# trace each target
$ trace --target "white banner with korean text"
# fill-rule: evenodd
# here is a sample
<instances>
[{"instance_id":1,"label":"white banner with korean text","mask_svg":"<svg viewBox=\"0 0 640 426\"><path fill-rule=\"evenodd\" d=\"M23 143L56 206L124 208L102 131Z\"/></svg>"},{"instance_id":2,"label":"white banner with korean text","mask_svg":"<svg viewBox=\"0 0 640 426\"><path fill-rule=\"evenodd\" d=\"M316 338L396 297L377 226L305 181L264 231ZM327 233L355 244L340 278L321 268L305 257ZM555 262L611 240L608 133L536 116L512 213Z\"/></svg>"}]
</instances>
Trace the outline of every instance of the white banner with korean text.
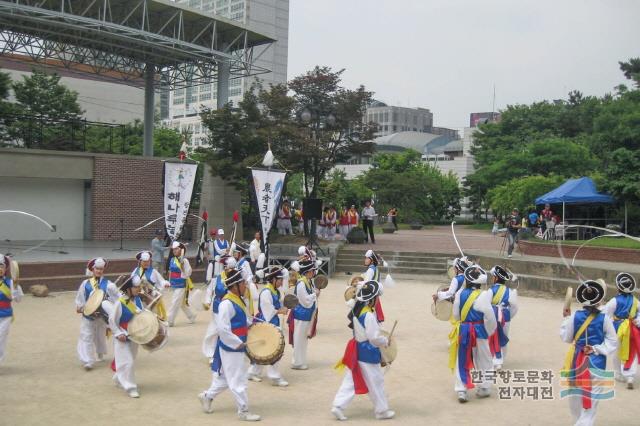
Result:
<instances>
[{"instance_id":1,"label":"white banner with korean text","mask_svg":"<svg viewBox=\"0 0 640 426\"><path fill-rule=\"evenodd\" d=\"M258 169L252 169L252 175L254 187L262 229L262 234L265 247L265 251L267 251L268 239L268 234L272 227L277 215L277 211L284 188L286 172L278 170Z\"/></svg>"},{"instance_id":2,"label":"white banner with korean text","mask_svg":"<svg viewBox=\"0 0 640 426\"><path fill-rule=\"evenodd\" d=\"M171 162L164 162L164 210L166 230L172 241L179 237L187 217L189 210L191 198L196 177L197 163Z\"/></svg>"}]
</instances>

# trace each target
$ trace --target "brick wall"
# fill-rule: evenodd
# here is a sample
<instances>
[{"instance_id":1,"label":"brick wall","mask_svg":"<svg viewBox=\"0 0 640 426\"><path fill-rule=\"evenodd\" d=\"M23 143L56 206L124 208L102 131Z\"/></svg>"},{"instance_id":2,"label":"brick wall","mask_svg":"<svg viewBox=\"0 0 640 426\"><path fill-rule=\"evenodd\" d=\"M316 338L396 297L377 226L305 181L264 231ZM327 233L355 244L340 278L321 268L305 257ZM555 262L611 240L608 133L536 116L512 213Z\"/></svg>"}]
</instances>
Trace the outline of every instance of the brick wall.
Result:
<instances>
[{"instance_id":1,"label":"brick wall","mask_svg":"<svg viewBox=\"0 0 640 426\"><path fill-rule=\"evenodd\" d=\"M163 164L161 160L152 158L137 157L95 156L92 184L91 219L92 240L118 240L120 236L122 219L123 236L125 240L153 239L155 229L164 229L164 221L160 220L140 231L134 232L133 230L144 225L152 220L164 215L163 204L162 179ZM197 233L196 218L191 218L186 222L193 225L193 235Z\"/></svg>"},{"instance_id":2,"label":"brick wall","mask_svg":"<svg viewBox=\"0 0 640 426\"><path fill-rule=\"evenodd\" d=\"M594 260L636 264L640 263L640 250L616 248L596 247L585 246L581 248L578 254L577 260ZM559 250L555 244L544 244L527 241L520 241L519 245L525 254L538 256L561 257ZM579 246L564 244L562 246L562 253L566 259L570 262Z\"/></svg>"}]
</instances>

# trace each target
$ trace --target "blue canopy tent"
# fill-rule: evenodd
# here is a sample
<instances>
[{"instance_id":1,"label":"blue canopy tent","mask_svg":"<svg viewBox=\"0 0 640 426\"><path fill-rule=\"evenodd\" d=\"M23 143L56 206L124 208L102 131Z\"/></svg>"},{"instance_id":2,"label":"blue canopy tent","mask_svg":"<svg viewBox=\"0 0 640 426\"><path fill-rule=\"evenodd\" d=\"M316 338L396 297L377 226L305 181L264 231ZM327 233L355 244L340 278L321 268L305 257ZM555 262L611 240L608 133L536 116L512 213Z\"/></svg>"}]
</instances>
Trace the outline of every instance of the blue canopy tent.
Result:
<instances>
[{"instance_id":1,"label":"blue canopy tent","mask_svg":"<svg viewBox=\"0 0 640 426\"><path fill-rule=\"evenodd\" d=\"M617 201L610 195L597 192L595 184L591 178L587 177L580 177L582 178L570 179L555 189L535 199L536 205L551 204L558 204L562 203L563 208L562 217L563 224L565 221L565 210L566 204L612 204ZM625 206L625 233L626 229L626 204Z\"/></svg>"}]
</instances>

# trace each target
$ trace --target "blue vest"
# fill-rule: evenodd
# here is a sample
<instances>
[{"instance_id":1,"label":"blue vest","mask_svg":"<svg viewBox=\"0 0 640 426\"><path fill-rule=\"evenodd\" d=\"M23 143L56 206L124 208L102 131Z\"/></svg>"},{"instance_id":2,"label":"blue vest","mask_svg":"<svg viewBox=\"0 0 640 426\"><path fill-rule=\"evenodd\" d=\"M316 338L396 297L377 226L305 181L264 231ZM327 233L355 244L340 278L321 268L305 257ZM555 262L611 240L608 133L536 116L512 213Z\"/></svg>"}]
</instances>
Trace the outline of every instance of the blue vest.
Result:
<instances>
[{"instance_id":1,"label":"blue vest","mask_svg":"<svg viewBox=\"0 0 640 426\"><path fill-rule=\"evenodd\" d=\"M151 284L154 285L156 284L152 279L154 269L152 267L148 267L144 272L145 279ZM141 276L140 271L141 267L136 267L135 271L134 269L134 274L139 277Z\"/></svg>"},{"instance_id":2,"label":"blue vest","mask_svg":"<svg viewBox=\"0 0 640 426\"><path fill-rule=\"evenodd\" d=\"M478 311L471 307L464 322L461 323L461 333L468 331L468 326L473 326L475 329L477 338L487 339L488 335L484 326L484 314ZM464 288L460 293L460 304L459 302L460 317L462 317L462 311L465 304L474 289L468 288ZM479 324L468 324L472 322L483 322Z\"/></svg>"},{"instance_id":3,"label":"blue vest","mask_svg":"<svg viewBox=\"0 0 640 426\"><path fill-rule=\"evenodd\" d=\"M216 284L214 290L214 296L212 308L212 312L217 314L218 312L219 306L227 292L227 290L223 282L221 274L216 277Z\"/></svg>"},{"instance_id":4,"label":"blue vest","mask_svg":"<svg viewBox=\"0 0 640 426\"><path fill-rule=\"evenodd\" d=\"M218 251L218 244L219 240L216 240L213 245L214 247L214 255L223 255L227 248L228 250L229 245L227 240L223 240L223 242L224 243L220 244L220 249L223 251Z\"/></svg>"},{"instance_id":5,"label":"blue vest","mask_svg":"<svg viewBox=\"0 0 640 426\"><path fill-rule=\"evenodd\" d=\"M271 295L274 308L277 310L281 308L280 297L280 292L276 289L277 294L273 294L269 288L265 288L261 291L260 295L266 291ZM265 319L261 307L261 298L259 298L258 305L258 311L257 318L264 321ZM274 325L278 327L280 326L280 321L279 317L276 313L269 322Z\"/></svg>"},{"instance_id":6,"label":"blue vest","mask_svg":"<svg viewBox=\"0 0 640 426\"><path fill-rule=\"evenodd\" d=\"M87 301L93 291L93 287L91 284L90 279L86 279L84 284L85 296L85 301ZM98 283L98 288L104 292L108 296L107 290L108 284L108 280L103 276ZM96 318L83 315L83 317L89 320L93 320Z\"/></svg>"},{"instance_id":7,"label":"blue vest","mask_svg":"<svg viewBox=\"0 0 640 426\"><path fill-rule=\"evenodd\" d=\"M125 330L128 328L128 324L131 320L135 314L135 312L131 312L125 303L121 300L119 301L121 304L121 315L119 321L119 326ZM142 310L143 308L142 302L139 296L134 297L134 302L138 309Z\"/></svg>"},{"instance_id":8,"label":"blue vest","mask_svg":"<svg viewBox=\"0 0 640 426\"><path fill-rule=\"evenodd\" d=\"M586 344L592 346L603 344L605 338L604 325L605 313L599 313L588 326L587 329L576 342L576 356ZM590 314L587 310L577 310L574 316L574 339L577 332ZM596 355L594 352L589 358L591 365L603 370L606 368L606 356L602 355ZM575 367L575 356L573 363Z\"/></svg>"},{"instance_id":9,"label":"blue vest","mask_svg":"<svg viewBox=\"0 0 640 426\"><path fill-rule=\"evenodd\" d=\"M229 302L233 305L235 311L235 315L231 319L231 329L232 333L240 338L243 342L247 342L247 318L245 310L233 302ZM225 345L219 337L218 342L221 348L229 352L245 352L245 349L239 349L231 348Z\"/></svg>"},{"instance_id":10,"label":"blue vest","mask_svg":"<svg viewBox=\"0 0 640 426\"><path fill-rule=\"evenodd\" d=\"M294 319L298 320L307 321L311 321L314 312L316 307L315 301L310 308L306 308L299 303L293 310ZM309 295L313 294L313 287L306 285L304 280L300 279L296 285L296 289L301 282L303 284L305 289Z\"/></svg>"},{"instance_id":11,"label":"blue vest","mask_svg":"<svg viewBox=\"0 0 640 426\"><path fill-rule=\"evenodd\" d=\"M497 303L502 306L502 310L505 322L510 322L511 319L510 314L510 305L509 303L510 289L507 287L504 294L502 299ZM495 297L500 288L500 286L505 284L496 284L491 287L492 297ZM496 319L497 317L497 305L494 305L494 312L496 312Z\"/></svg>"},{"instance_id":12,"label":"blue vest","mask_svg":"<svg viewBox=\"0 0 640 426\"><path fill-rule=\"evenodd\" d=\"M380 349L371 343L367 340L361 342L357 342L358 354L358 361L374 364L379 364L381 361L381 354ZM358 321L362 327L366 329L365 324L365 320L367 312L361 313L358 317Z\"/></svg>"},{"instance_id":13,"label":"blue vest","mask_svg":"<svg viewBox=\"0 0 640 426\"><path fill-rule=\"evenodd\" d=\"M7 317L13 317L13 312L11 303L12 299L11 299L6 296L0 291L0 318ZM0 286L6 286L10 293L12 280L6 277L0 277Z\"/></svg>"},{"instance_id":14,"label":"blue vest","mask_svg":"<svg viewBox=\"0 0 640 426\"><path fill-rule=\"evenodd\" d=\"M186 279L181 277L182 271L180 268L183 265L179 265L179 261L177 257L172 257L169 270L170 272L170 283L172 288L185 288L186 284Z\"/></svg>"},{"instance_id":15,"label":"blue vest","mask_svg":"<svg viewBox=\"0 0 640 426\"><path fill-rule=\"evenodd\" d=\"M370 266L369 264L368 270L374 269L373 270L373 280L379 282L379 272L377 266L373 264L371 264Z\"/></svg>"}]
</instances>

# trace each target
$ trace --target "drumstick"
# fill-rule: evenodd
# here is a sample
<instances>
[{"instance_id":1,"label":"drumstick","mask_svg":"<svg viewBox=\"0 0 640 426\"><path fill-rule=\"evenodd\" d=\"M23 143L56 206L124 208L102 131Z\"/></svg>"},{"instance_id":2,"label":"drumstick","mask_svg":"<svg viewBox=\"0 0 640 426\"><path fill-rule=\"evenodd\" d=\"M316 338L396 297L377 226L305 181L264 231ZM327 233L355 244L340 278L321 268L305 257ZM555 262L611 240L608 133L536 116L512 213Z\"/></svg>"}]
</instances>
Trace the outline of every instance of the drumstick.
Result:
<instances>
[{"instance_id":1,"label":"drumstick","mask_svg":"<svg viewBox=\"0 0 640 426\"><path fill-rule=\"evenodd\" d=\"M267 341L264 339L260 339L262 340L258 340L248 341L246 343L247 345L252 344L256 344L258 343L263 344Z\"/></svg>"},{"instance_id":2,"label":"drumstick","mask_svg":"<svg viewBox=\"0 0 640 426\"><path fill-rule=\"evenodd\" d=\"M394 332L398 322L399 321L395 320L394 324L388 337L388 339L392 339L391 338Z\"/></svg>"}]
</instances>

